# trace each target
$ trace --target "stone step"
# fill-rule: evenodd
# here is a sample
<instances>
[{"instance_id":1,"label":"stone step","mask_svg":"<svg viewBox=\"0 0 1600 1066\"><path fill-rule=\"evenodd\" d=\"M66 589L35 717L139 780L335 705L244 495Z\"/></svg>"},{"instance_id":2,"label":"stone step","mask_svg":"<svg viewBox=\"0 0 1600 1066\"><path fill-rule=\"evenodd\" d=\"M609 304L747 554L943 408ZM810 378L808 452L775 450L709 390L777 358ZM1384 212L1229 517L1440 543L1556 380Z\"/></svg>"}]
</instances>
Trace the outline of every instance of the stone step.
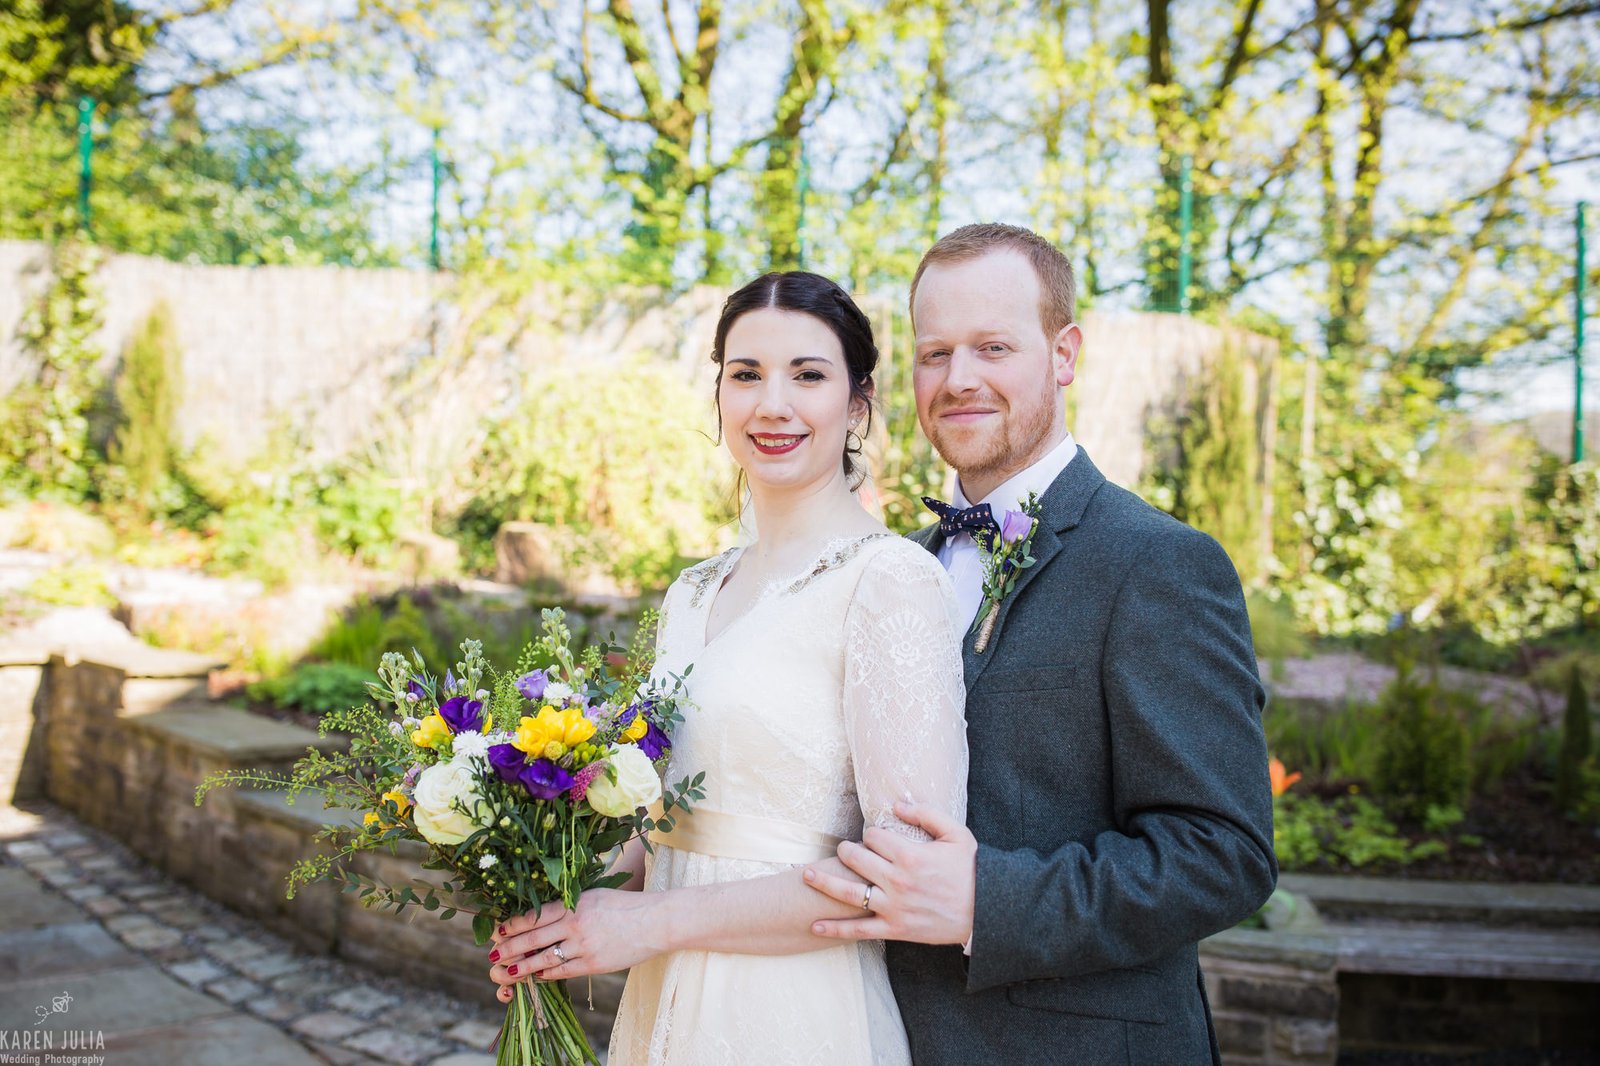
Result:
<instances>
[{"instance_id":1,"label":"stone step","mask_svg":"<svg viewBox=\"0 0 1600 1066\"><path fill-rule=\"evenodd\" d=\"M1312 900L1319 914L1331 922L1359 923L1369 919L1432 922L1458 922L1507 927L1582 928L1600 930L1600 886L1558 884L1480 883L1285 873L1280 878L1278 887Z\"/></svg>"},{"instance_id":2,"label":"stone step","mask_svg":"<svg viewBox=\"0 0 1600 1066\"><path fill-rule=\"evenodd\" d=\"M1340 972L1600 983L1600 928L1543 929L1491 927L1454 923L1372 921L1359 923L1328 922L1327 931L1338 938L1338 965Z\"/></svg>"}]
</instances>

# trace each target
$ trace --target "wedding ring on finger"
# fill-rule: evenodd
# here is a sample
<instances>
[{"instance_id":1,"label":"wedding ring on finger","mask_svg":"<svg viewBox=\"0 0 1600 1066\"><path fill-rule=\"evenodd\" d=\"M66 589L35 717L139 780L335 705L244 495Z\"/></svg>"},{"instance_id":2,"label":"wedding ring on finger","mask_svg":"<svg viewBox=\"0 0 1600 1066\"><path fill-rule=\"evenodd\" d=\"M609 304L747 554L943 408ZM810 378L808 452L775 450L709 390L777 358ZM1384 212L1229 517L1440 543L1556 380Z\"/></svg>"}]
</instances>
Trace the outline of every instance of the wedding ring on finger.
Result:
<instances>
[{"instance_id":1,"label":"wedding ring on finger","mask_svg":"<svg viewBox=\"0 0 1600 1066\"><path fill-rule=\"evenodd\" d=\"M569 961L560 944L559 943L552 946L550 950L560 961L563 965Z\"/></svg>"},{"instance_id":2,"label":"wedding ring on finger","mask_svg":"<svg viewBox=\"0 0 1600 1066\"><path fill-rule=\"evenodd\" d=\"M861 906L863 910L872 911L871 903L873 890L875 886L870 883L866 885Z\"/></svg>"}]
</instances>

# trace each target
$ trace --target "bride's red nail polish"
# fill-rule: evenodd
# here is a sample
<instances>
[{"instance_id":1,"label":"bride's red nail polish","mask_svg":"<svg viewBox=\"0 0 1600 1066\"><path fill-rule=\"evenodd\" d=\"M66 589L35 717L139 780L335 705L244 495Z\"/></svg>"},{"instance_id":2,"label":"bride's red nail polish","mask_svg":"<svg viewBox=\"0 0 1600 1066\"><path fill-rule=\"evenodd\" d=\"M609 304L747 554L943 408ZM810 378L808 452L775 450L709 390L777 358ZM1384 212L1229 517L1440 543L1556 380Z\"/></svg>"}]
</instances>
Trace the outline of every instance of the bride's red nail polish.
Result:
<instances>
[{"instance_id":1,"label":"bride's red nail polish","mask_svg":"<svg viewBox=\"0 0 1600 1066\"><path fill-rule=\"evenodd\" d=\"M500 954L499 950L494 950L488 955L490 962L495 962L499 960Z\"/></svg>"},{"instance_id":2,"label":"bride's red nail polish","mask_svg":"<svg viewBox=\"0 0 1600 1066\"><path fill-rule=\"evenodd\" d=\"M508 971L511 975L517 975L519 967L515 964L509 966Z\"/></svg>"},{"instance_id":3,"label":"bride's red nail polish","mask_svg":"<svg viewBox=\"0 0 1600 1066\"><path fill-rule=\"evenodd\" d=\"M504 936L506 933L506 928L504 924L498 925L498 931L499 935Z\"/></svg>"}]
</instances>

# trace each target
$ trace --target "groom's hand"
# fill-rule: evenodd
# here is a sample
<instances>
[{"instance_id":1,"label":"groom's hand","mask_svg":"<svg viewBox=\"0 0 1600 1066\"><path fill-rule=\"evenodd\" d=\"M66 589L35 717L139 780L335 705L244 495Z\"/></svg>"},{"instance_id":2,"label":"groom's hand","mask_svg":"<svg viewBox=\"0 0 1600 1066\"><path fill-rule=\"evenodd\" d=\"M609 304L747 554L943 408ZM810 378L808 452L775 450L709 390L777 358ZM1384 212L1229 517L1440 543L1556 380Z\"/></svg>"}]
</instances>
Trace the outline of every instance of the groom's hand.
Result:
<instances>
[{"instance_id":1,"label":"groom's hand","mask_svg":"<svg viewBox=\"0 0 1600 1066\"><path fill-rule=\"evenodd\" d=\"M869 917L816 921L811 930L818 936L846 939L886 939L932 944L963 944L970 940L973 924L977 842L967 827L936 808L923 804L895 803L894 812L904 823L924 829L933 839L926 842L909 840L889 830L869 827L861 844L847 841L838 846L839 859L873 886ZM860 883L835 876L814 865L803 873L806 883L841 903L861 906L864 890Z\"/></svg>"}]
</instances>

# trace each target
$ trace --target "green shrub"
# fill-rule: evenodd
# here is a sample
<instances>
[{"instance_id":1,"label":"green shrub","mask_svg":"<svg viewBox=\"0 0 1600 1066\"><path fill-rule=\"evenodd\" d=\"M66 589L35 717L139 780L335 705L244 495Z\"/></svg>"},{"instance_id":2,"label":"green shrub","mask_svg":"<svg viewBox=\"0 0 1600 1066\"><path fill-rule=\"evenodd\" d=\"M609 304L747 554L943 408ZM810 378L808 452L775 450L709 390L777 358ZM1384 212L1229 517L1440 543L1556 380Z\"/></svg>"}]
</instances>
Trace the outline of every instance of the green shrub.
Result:
<instances>
[{"instance_id":1,"label":"green shrub","mask_svg":"<svg viewBox=\"0 0 1600 1066\"><path fill-rule=\"evenodd\" d=\"M1311 650L1310 640L1300 631L1291 607L1286 600L1270 598L1258 591L1247 594L1246 600L1256 655L1267 662L1275 674L1281 672L1285 659L1305 657Z\"/></svg>"},{"instance_id":2,"label":"green shrub","mask_svg":"<svg viewBox=\"0 0 1600 1066\"><path fill-rule=\"evenodd\" d=\"M99 567L84 565L63 565L45 571L29 585L27 591L30 596L46 603L68 606L110 606L116 602L107 584L105 573Z\"/></svg>"},{"instance_id":3,"label":"green shrub","mask_svg":"<svg viewBox=\"0 0 1600 1066\"><path fill-rule=\"evenodd\" d=\"M120 373L115 383L117 418L107 456L120 470L125 483L121 486L123 498L146 512L168 512L176 496L181 506L181 492L173 482L177 464L176 421L183 391L182 362L166 303L158 303L133 336L124 353Z\"/></svg>"},{"instance_id":4,"label":"green shrub","mask_svg":"<svg viewBox=\"0 0 1600 1066\"><path fill-rule=\"evenodd\" d=\"M1555 786L1555 804L1563 812L1573 812L1584 797L1584 769L1592 760L1592 722L1588 696L1579 671L1575 665L1570 672L1565 711L1563 717Z\"/></svg>"},{"instance_id":5,"label":"green shrub","mask_svg":"<svg viewBox=\"0 0 1600 1066\"><path fill-rule=\"evenodd\" d=\"M599 570L625 587L664 588L688 558L704 557L712 549L716 526L727 519L728 488L733 480L724 451L707 438L712 397L691 389L678 371L666 366L614 363L589 368L569 363L552 366L527 381L523 407L495 429L479 465L473 527L511 520L539 521L549 526L563 566L570 571Z\"/></svg>"},{"instance_id":6,"label":"green shrub","mask_svg":"<svg viewBox=\"0 0 1600 1066\"><path fill-rule=\"evenodd\" d=\"M248 500L229 506L206 521L205 525L212 568L224 573L236 573L256 578L269 587L278 588L305 577L314 570L318 558L314 541L301 518L285 508L266 501Z\"/></svg>"},{"instance_id":7,"label":"green shrub","mask_svg":"<svg viewBox=\"0 0 1600 1066\"><path fill-rule=\"evenodd\" d=\"M370 696L365 684L377 680L372 670L344 663L303 663L285 675L255 683L248 690L250 696L284 708L293 708L321 714L345 710L368 702Z\"/></svg>"},{"instance_id":8,"label":"green shrub","mask_svg":"<svg viewBox=\"0 0 1600 1066\"><path fill-rule=\"evenodd\" d=\"M1269 703L1263 722L1270 751L1311 778L1326 781L1354 781L1369 782L1383 728L1382 714L1374 705L1353 702L1342 709L1331 711L1286 700L1274 700Z\"/></svg>"},{"instance_id":9,"label":"green shrub","mask_svg":"<svg viewBox=\"0 0 1600 1066\"><path fill-rule=\"evenodd\" d=\"M1311 795L1290 793L1277 798L1274 805L1274 834L1276 855L1282 868L1290 871L1312 867L1322 863L1360 868L1374 863L1406 864L1448 852L1448 844L1436 839L1414 843L1401 834L1379 806L1362 795L1351 794L1328 802ZM1450 821L1441 817L1435 823Z\"/></svg>"},{"instance_id":10,"label":"green shrub","mask_svg":"<svg viewBox=\"0 0 1600 1066\"><path fill-rule=\"evenodd\" d=\"M330 626L311 647L309 654L313 659L373 670L384 653L395 652L409 656L415 648L433 668L442 669L441 646L422 611L410 596L401 594L389 610L370 600L360 600L341 618Z\"/></svg>"},{"instance_id":11,"label":"green shrub","mask_svg":"<svg viewBox=\"0 0 1600 1066\"><path fill-rule=\"evenodd\" d=\"M1421 820L1430 806L1465 806L1471 777L1468 730L1458 709L1466 698L1442 691L1435 683L1418 679L1408 663L1401 663L1399 676L1381 696L1378 706L1383 726L1372 769L1371 786L1388 810L1400 816Z\"/></svg>"}]
</instances>

